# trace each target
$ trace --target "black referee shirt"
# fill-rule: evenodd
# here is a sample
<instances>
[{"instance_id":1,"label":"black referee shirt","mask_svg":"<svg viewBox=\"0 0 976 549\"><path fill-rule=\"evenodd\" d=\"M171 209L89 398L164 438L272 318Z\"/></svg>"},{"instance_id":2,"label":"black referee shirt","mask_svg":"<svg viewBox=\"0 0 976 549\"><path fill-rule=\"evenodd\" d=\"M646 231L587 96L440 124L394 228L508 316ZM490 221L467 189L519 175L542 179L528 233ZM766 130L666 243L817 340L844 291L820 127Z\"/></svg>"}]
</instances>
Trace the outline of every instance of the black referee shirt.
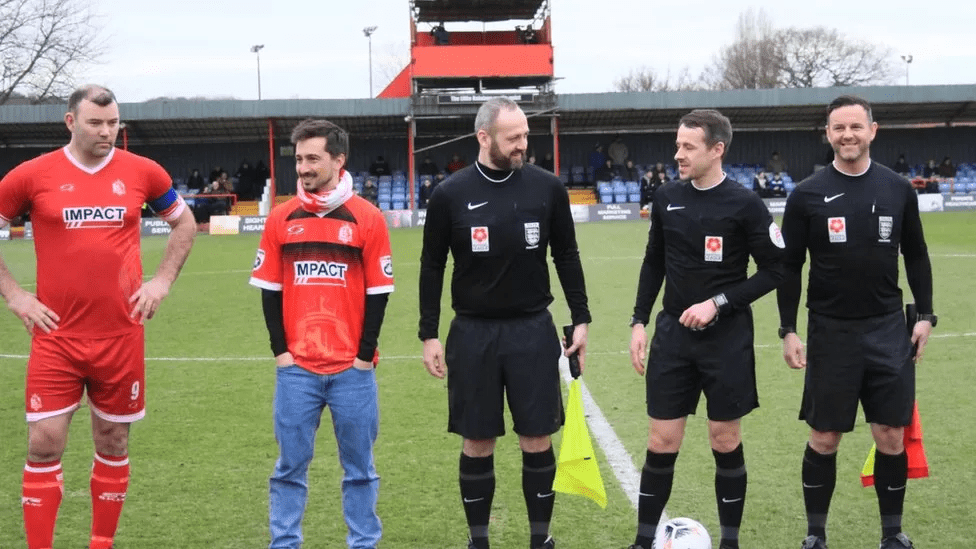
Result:
<instances>
[{"instance_id":1,"label":"black referee shirt","mask_svg":"<svg viewBox=\"0 0 976 549\"><path fill-rule=\"evenodd\" d=\"M783 221L783 232L787 245L785 257L787 277L777 294L781 325L795 327L801 292L801 273L808 249L811 261L807 294L807 306L811 311L826 316L849 319L864 318L899 311L902 306L902 293L898 285L898 249L905 257L906 275L920 313L932 313L932 273L918 208L918 198L909 181L882 165L872 162L865 173L855 176L844 175L831 164L800 183L788 198Z\"/></svg>"},{"instance_id":2,"label":"black referee shirt","mask_svg":"<svg viewBox=\"0 0 976 549\"><path fill-rule=\"evenodd\" d=\"M458 315L486 318L514 318L545 310L552 301L547 253L550 247L554 264L575 324L590 323L584 280L567 191L556 175L528 163L521 170L499 172L474 163L455 173L436 188L429 199L424 230L420 277L420 318L419 337L423 340L437 337L443 281L448 251L453 255L454 263L451 285L452 307Z\"/></svg>"},{"instance_id":3,"label":"black referee shirt","mask_svg":"<svg viewBox=\"0 0 976 549\"><path fill-rule=\"evenodd\" d=\"M689 307L724 292L728 302L721 312L743 308L775 288L783 278L782 255L783 240L779 230L760 197L751 190L726 177L718 186L703 190L696 189L690 182L679 181L667 183L657 190L654 197L648 241L639 280L633 319L646 325L653 305L664 281L663 310L678 317ZM750 254L759 268L752 277L746 277Z\"/></svg>"}]
</instances>

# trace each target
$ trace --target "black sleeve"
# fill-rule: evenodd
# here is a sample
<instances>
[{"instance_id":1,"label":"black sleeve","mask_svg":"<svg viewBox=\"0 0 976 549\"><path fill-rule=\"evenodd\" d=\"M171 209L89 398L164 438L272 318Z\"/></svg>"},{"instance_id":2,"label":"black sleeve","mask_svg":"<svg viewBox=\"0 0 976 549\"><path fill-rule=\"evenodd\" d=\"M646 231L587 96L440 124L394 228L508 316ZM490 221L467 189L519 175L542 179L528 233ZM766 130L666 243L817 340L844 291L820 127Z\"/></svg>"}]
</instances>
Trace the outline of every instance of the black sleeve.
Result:
<instances>
[{"instance_id":1,"label":"black sleeve","mask_svg":"<svg viewBox=\"0 0 976 549\"><path fill-rule=\"evenodd\" d=\"M644 257L640 271L633 317L638 322L648 325L651 310L665 278L665 260L664 235L661 219L658 213L662 207L660 197L661 193L656 193L651 210L649 234Z\"/></svg>"},{"instance_id":2,"label":"black sleeve","mask_svg":"<svg viewBox=\"0 0 976 549\"><path fill-rule=\"evenodd\" d=\"M913 191L909 191L903 216L901 243L901 249L905 259L906 276L914 298L918 312L922 314L931 314L934 308L933 299L933 282L932 269L919 213L917 196Z\"/></svg>"},{"instance_id":3,"label":"black sleeve","mask_svg":"<svg viewBox=\"0 0 976 549\"><path fill-rule=\"evenodd\" d=\"M777 291L777 302L780 319L780 326L796 328L798 310L802 289L802 270L806 257L808 241L808 228L802 209L802 195L794 191L787 200L783 221L782 231L786 246L783 257L784 273L784 278Z\"/></svg>"},{"instance_id":4,"label":"black sleeve","mask_svg":"<svg viewBox=\"0 0 976 549\"><path fill-rule=\"evenodd\" d=\"M748 307L751 303L778 287L784 279L783 249L778 246L783 245L782 239L767 208L758 195L752 195L745 211L744 228L748 234L749 250L757 266L757 271L751 276L725 293L728 301L728 308L737 309Z\"/></svg>"},{"instance_id":5,"label":"black sleeve","mask_svg":"<svg viewBox=\"0 0 976 549\"><path fill-rule=\"evenodd\" d=\"M283 292L262 289L262 306L266 324L270 337L271 350L276 357L288 351L285 334L283 318Z\"/></svg>"},{"instance_id":6,"label":"black sleeve","mask_svg":"<svg viewBox=\"0 0 976 549\"><path fill-rule=\"evenodd\" d=\"M567 190L560 184L553 191L553 207L550 232L550 251L558 277L570 310L572 323L575 325L593 322L589 310L584 277Z\"/></svg>"},{"instance_id":7,"label":"black sleeve","mask_svg":"<svg viewBox=\"0 0 976 549\"><path fill-rule=\"evenodd\" d=\"M438 334L443 281L451 237L451 225L449 203L442 188L437 187L429 198L424 228L419 281L419 296L420 316L418 337L422 340L437 338Z\"/></svg>"},{"instance_id":8,"label":"black sleeve","mask_svg":"<svg viewBox=\"0 0 976 549\"><path fill-rule=\"evenodd\" d=\"M378 343L380 331L389 297L388 293L367 295L365 301L365 312L362 336L361 336L357 358L367 362L372 362Z\"/></svg>"}]
</instances>

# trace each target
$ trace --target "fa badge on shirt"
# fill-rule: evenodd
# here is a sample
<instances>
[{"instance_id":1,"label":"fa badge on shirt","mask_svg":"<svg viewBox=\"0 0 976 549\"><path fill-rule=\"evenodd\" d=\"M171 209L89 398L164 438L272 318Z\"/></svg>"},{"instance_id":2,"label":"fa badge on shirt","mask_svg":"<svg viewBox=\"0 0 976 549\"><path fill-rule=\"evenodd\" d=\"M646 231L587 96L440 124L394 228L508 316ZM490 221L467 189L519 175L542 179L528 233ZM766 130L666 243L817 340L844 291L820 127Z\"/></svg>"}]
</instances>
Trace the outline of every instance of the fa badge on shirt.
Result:
<instances>
[{"instance_id":1,"label":"fa badge on shirt","mask_svg":"<svg viewBox=\"0 0 976 549\"><path fill-rule=\"evenodd\" d=\"M723 237L719 236L705 236L704 256L704 260L708 262L721 262L723 258Z\"/></svg>"},{"instance_id":2,"label":"fa badge on shirt","mask_svg":"<svg viewBox=\"0 0 976 549\"><path fill-rule=\"evenodd\" d=\"M831 217L827 219L829 242L834 243L843 243L847 241L846 228L846 224L845 217Z\"/></svg>"},{"instance_id":3,"label":"fa badge on shirt","mask_svg":"<svg viewBox=\"0 0 976 549\"><path fill-rule=\"evenodd\" d=\"M526 246L526 249L533 249L537 248L540 240L540 222L528 222L524 224L524 230Z\"/></svg>"},{"instance_id":4,"label":"fa badge on shirt","mask_svg":"<svg viewBox=\"0 0 976 549\"><path fill-rule=\"evenodd\" d=\"M490 251L488 226L480 226L478 227L471 227L471 240L472 252L486 252Z\"/></svg>"},{"instance_id":5,"label":"fa badge on shirt","mask_svg":"<svg viewBox=\"0 0 976 549\"><path fill-rule=\"evenodd\" d=\"M893 216L879 216L879 242L889 243L893 225Z\"/></svg>"}]
</instances>

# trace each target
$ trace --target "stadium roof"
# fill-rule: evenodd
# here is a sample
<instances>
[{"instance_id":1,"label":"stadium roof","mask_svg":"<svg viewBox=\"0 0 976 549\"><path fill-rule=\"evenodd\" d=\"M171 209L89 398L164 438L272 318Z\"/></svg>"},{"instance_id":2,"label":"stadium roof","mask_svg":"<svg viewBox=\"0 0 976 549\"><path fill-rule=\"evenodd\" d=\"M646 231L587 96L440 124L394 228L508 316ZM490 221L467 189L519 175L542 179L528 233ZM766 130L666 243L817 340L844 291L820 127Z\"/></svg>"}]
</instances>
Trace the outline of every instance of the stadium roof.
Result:
<instances>
[{"instance_id":1,"label":"stadium roof","mask_svg":"<svg viewBox=\"0 0 976 549\"><path fill-rule=\"evenodd\" d=\"M680 117L693 108L717 108L728 116L737 130L820 129L825 123L825 105L842 93L854 93L872 102L874 117L883 127L976 125L976 85L842 88L581 94L557 95L553 113L559 117L561 134L673 131ZM130 144L171 144L260 141L268 138L269 119L278 139L286 139L297 122L308 117L326 117L347 129L355 137L406 137L408 128L405 118L411 114L411 99L269 100L172 101L120 104ZM0 146L56 146L64 143L68 136L63 121L64 105L12 106L0 106ZM451 136L470 132L477 104L473 104L469 115L417 120L424 134Z\"/></svg>"},{"instance_id":2,"label":"stadium roof","mask_svg":"<svg viewBox=\"0 0 976 549\"><path fill-rule=\"evenodd\" d=\"M411 4L413 16L417 22L487 22L513 20L532 20L545 5L547 0L412 0Z\"/></svg>"}]
</instances>

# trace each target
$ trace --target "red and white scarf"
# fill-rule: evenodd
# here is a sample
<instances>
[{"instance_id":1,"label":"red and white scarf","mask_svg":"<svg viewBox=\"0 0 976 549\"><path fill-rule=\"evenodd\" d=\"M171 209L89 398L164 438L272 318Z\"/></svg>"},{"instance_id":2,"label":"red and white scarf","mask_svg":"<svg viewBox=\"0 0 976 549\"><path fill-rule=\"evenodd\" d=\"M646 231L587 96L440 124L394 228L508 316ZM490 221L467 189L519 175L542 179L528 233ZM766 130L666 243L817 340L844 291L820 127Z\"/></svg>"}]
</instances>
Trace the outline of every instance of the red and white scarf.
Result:
<instances>
[{"instance_id":1,"label":"red and white scarf","mask_svg":"<svg viewBox=\"0 0 976 549\"><path fill-rule=\"evenodd\" d=\"M297 186L297 195L302 204L303 209L311 213L322 215L328 214L340 206L353 195L353 183L351 175L344 169L340 171L339 182L335 189L329 191L321 190L313 193L305 191L300 180Z\"/></svg>"}]
</instances>

